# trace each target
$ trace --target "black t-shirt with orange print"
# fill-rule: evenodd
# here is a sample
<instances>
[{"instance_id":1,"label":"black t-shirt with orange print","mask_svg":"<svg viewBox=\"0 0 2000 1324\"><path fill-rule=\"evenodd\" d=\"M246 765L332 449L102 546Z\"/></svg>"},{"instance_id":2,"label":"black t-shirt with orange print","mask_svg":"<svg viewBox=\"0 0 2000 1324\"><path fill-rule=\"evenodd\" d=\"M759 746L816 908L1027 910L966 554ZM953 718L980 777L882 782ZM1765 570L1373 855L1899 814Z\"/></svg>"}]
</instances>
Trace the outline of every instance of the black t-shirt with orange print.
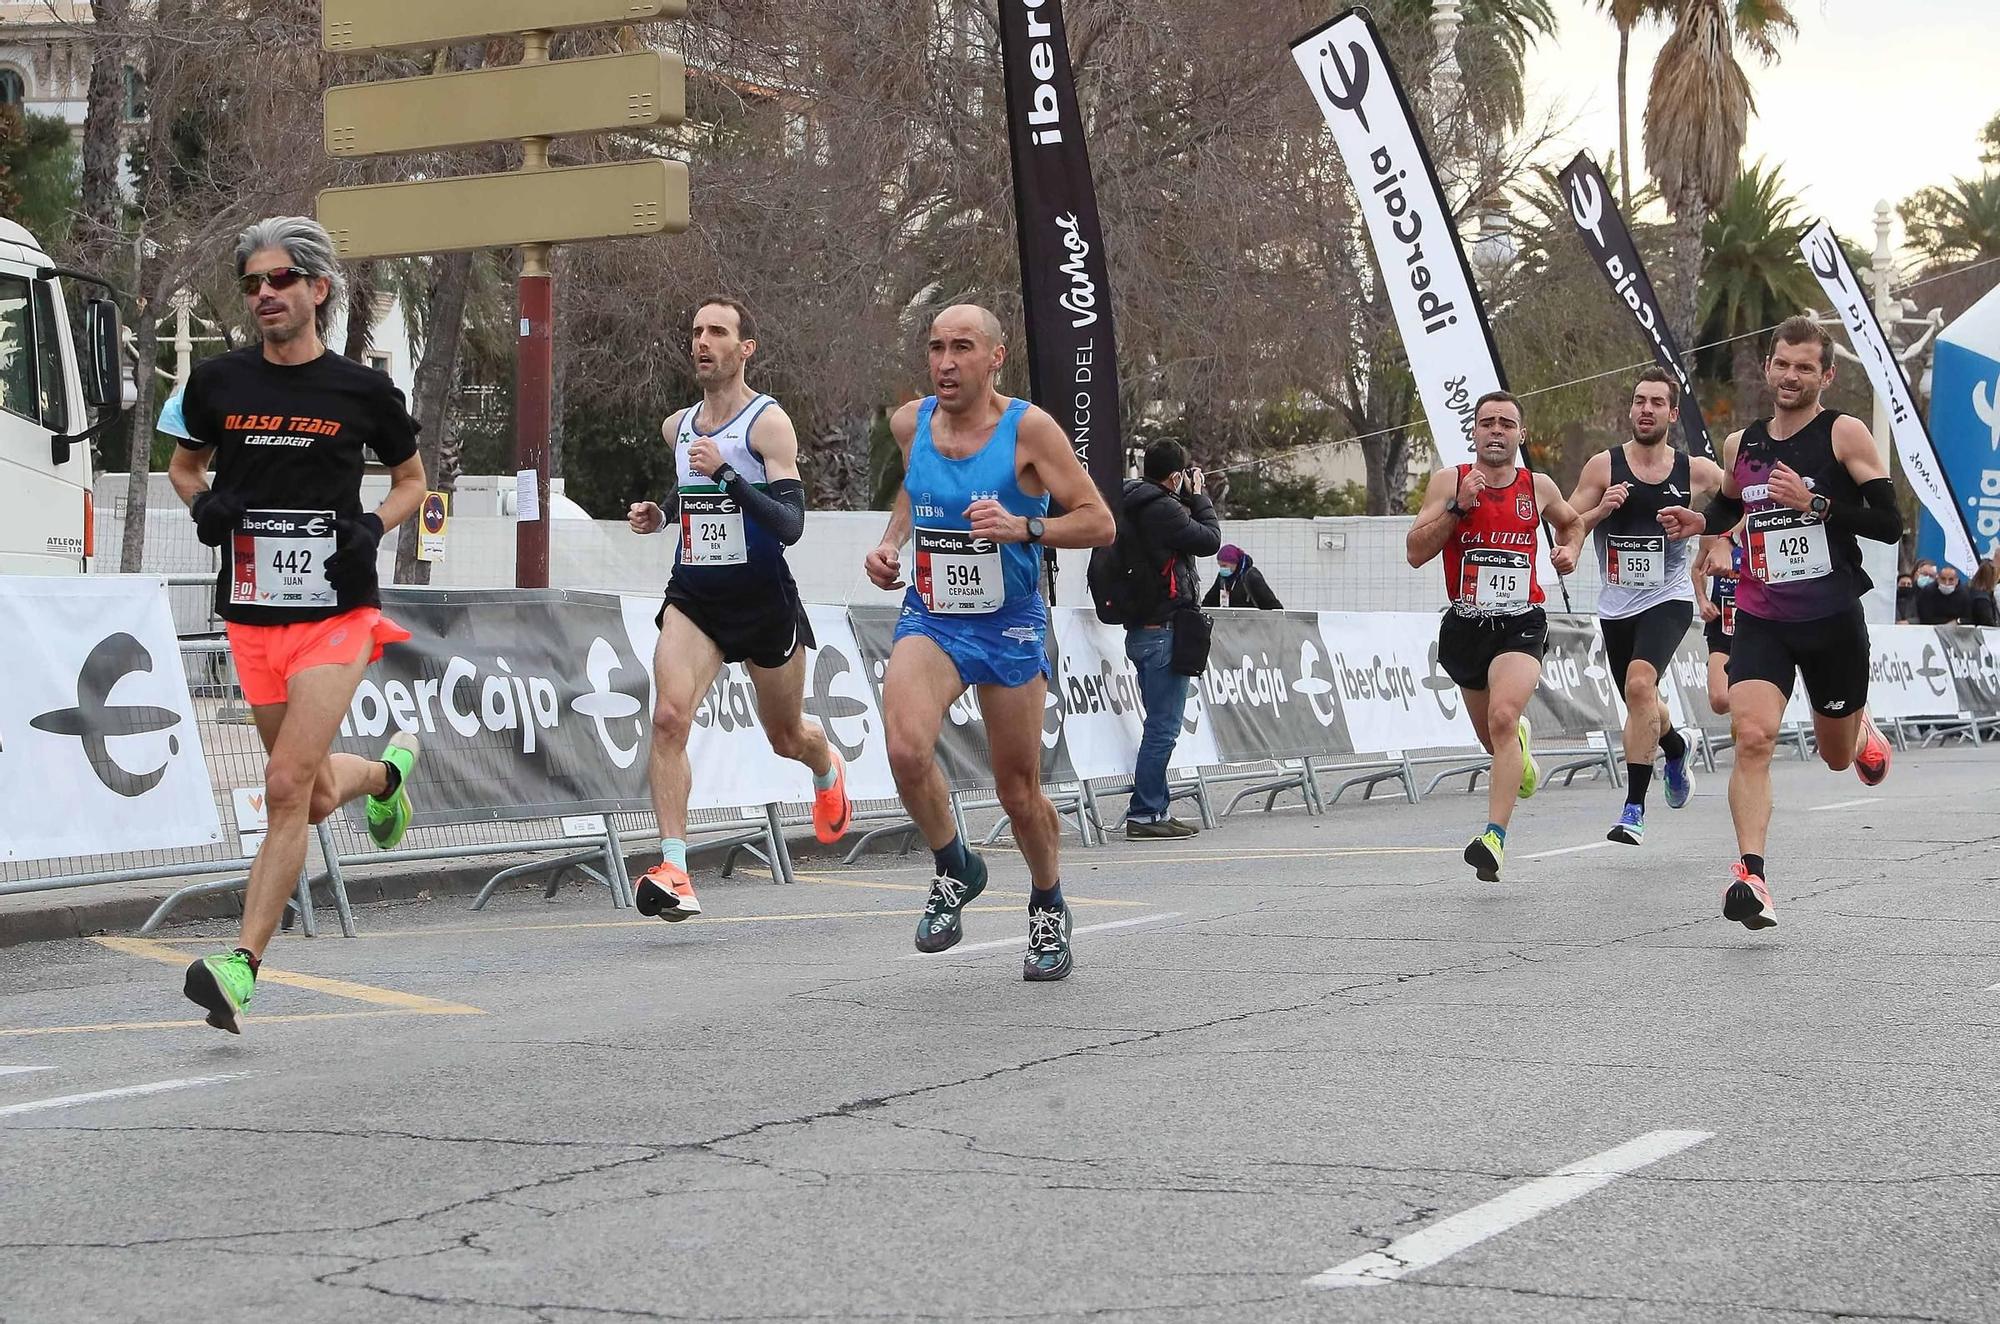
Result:
<instances>
[{"instance_id":1,"label":"black t-shirt with orange print","mask_svg":"<svg viewBox=\"0 0 2000 1324\"><path fill-rule=\"evenodd\" d=\"M401 464L416 454L418 425L407 411L403 394L385 373L329 351L305 365L280 365L267 360L259 344L206 360L193 370L182 401L189 438L179 444L197 450L216 449L212 487L242 497L247 511L330 512L337 518L361 515L360 485L368 451L388 467ZM232 602L233 559L227 548L217 585L216 610L223 619L240 624L288 624L327 618L360 607L380 605L378 586L340 594L337 606L271 607Z\"/></svg>"}]
</instances>

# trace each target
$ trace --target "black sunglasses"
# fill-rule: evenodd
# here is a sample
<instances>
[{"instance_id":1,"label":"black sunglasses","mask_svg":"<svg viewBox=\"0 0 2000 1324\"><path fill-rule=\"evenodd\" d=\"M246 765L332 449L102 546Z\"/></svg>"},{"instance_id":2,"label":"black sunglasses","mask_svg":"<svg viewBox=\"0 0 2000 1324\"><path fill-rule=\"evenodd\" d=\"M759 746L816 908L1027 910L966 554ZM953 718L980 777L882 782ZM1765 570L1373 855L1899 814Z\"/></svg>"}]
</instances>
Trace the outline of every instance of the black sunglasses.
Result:
<instances>
[{"instance_id":1,"label":"black sunglasses","mask_svg":"<svg viewBox=\"0 0 2000 1324\"><path fill-rule=\"evenodd\" d=\"M303 269L288 266L257 273L247 273L239 277L239 286L245 296L256 296L266 283L274 290L281 291L286 290L301 280L311 278L311 274Z\"/></svg>"}]
</instances>

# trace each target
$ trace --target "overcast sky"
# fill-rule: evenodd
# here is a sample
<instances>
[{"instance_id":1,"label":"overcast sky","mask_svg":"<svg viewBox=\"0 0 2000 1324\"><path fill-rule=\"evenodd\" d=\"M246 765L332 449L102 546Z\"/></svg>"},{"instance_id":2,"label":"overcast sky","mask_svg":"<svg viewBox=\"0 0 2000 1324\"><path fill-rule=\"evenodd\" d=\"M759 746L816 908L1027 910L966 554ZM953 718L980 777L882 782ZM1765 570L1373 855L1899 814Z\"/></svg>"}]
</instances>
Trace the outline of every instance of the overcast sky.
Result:
<instances>
[{"instance_id":1,"label":"overcast sky","mask_svg":"<svg viewBox=\"0 0 2000 1324\"><path fill-rule=\"evenodd\" d=\"M1886 198L1893 206L1922 186L1981 173L1975 136L2000 107L2000 0L1793 0L1801 31L1771 68L1745 59L1758 104L1745 151L1746 165L1762 157L1781 165L1784 179L1810 216L1824 214L1848 238L1872 247L1874 203ZM1553 108L1570 123L1555 154L1564 161L1582 147L1601 159L1617 145L1615 28L1588 0L1551 0L1561 23L1558 39L1532 51L1526 76L1532 112ZM1636 188L1641 118L1653 61L1667 33L1664 25L1655 24L1635 32L1630 61L1631 124ZM1899 220L1893 242L1902 241Z\"/></svg>"}]
</instances>

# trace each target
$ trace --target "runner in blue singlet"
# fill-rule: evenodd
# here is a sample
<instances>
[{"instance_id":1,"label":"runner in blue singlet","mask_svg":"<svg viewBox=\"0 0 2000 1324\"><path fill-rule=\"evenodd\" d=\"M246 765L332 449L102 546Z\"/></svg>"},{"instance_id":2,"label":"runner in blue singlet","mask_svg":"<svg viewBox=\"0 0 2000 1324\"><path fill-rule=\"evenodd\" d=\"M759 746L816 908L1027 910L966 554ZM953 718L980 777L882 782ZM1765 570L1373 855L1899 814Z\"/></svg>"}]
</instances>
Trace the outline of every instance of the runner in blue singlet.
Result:
<instances>
[{"instance_id":1,"label":"runner in blue singlet","mask_svg":"<svg viewBox=\"0 0 2000 1324\"><path fill-rule=\"evenodd\" d=\"M1061 428L1046 411L999 394L993 383L1007 356L1002 327L990 311L963 304L939 314L927 337L932 396L899 408L891 424L905 461L905 480L881 543L866 558L866 571L878 589L903 589L902 544L914 541L914 562L883 689L890 762L902 799L936 855L937 872L915 940L919 952L943 952L962 938L961 910L987 885L985 862L959 839L935 749L948 708L969 688L977 689L997 790L1030 871L1029 944L1023 974L1027 980L1060 980L1071 970L1070 917L1059 887L1059 820L1040 786L1041 737L1047 682L1047 614L1040 592L1041 546L1077 548L1108 545L1115 536L1114 518ZM1049 517L1051 497L1065 513Z\"/></svg>"}]
</instances>

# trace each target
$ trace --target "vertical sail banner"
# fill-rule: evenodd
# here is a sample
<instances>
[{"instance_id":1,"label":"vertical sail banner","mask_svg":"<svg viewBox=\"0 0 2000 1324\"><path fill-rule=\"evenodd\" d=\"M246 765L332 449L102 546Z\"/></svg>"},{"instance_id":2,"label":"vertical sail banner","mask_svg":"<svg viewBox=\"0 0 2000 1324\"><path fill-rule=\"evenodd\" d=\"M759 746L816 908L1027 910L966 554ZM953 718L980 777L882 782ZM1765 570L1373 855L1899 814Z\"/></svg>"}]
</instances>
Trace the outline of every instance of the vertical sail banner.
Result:
<instances>
[{"instance_id":1,"label":"vertical sail banner","mask_svg":"<svg viewBox=\"0 0 2000 1324\"><path fill-rule=\"evenodd\" d=\"M1475 401L1486 392L1505 387L1504 375L1484 310L1449 209L1408 100L1367 11L1355 7L1292 42L1293 55L1333 135L1353 186L1441 461L1446 465L1471 459Z\"/></svg>"},{"instance_id":2,"label":"vertical sail banner","mask_svg":"<svg viewBox=\"0 0 2000 1324\"><path fill-rule=\"evenodd\" d=\"M1115 499L1125 478L1117 359L1108 270L1094 186L1075 88L1060 0L1001 0L999 11L1032 399L1064 427L1085 467L1108 500Z\"/></svg>"},{"instance_id":3,"label":"vertical sail banner","mask_svg":"<svg viewBox=\"0 0 2000 1324\"><path fill-rule=\"evenodd\" d=\"M1829 223L1822 220L1804 233L1799 247L1846 329L1855 355L1862 361L1878 399L1885 403L1903 472L1924 507L1943 530L1947 560L1961 568L1978 566L1972 533L1923 420L1915 406L1907 378Z\"/></svg>"},{"instance_id":4,"label":"vertical sail banner","mask_svg":"<svg viewBox=\"0 0 2000 1324\"><path fill-rule=\"evenodd\" d=\"M1612 287L1614 295L1629 308L1660 366L1672 374L1679 386L1681 421L1691 455L1712 459L1716 457L1692 381L1627 224L1611 195L1603 175L1587 153L1581 153L1560 173L1564 197L1587 250Z\"/></svg>"}]
</instances>

